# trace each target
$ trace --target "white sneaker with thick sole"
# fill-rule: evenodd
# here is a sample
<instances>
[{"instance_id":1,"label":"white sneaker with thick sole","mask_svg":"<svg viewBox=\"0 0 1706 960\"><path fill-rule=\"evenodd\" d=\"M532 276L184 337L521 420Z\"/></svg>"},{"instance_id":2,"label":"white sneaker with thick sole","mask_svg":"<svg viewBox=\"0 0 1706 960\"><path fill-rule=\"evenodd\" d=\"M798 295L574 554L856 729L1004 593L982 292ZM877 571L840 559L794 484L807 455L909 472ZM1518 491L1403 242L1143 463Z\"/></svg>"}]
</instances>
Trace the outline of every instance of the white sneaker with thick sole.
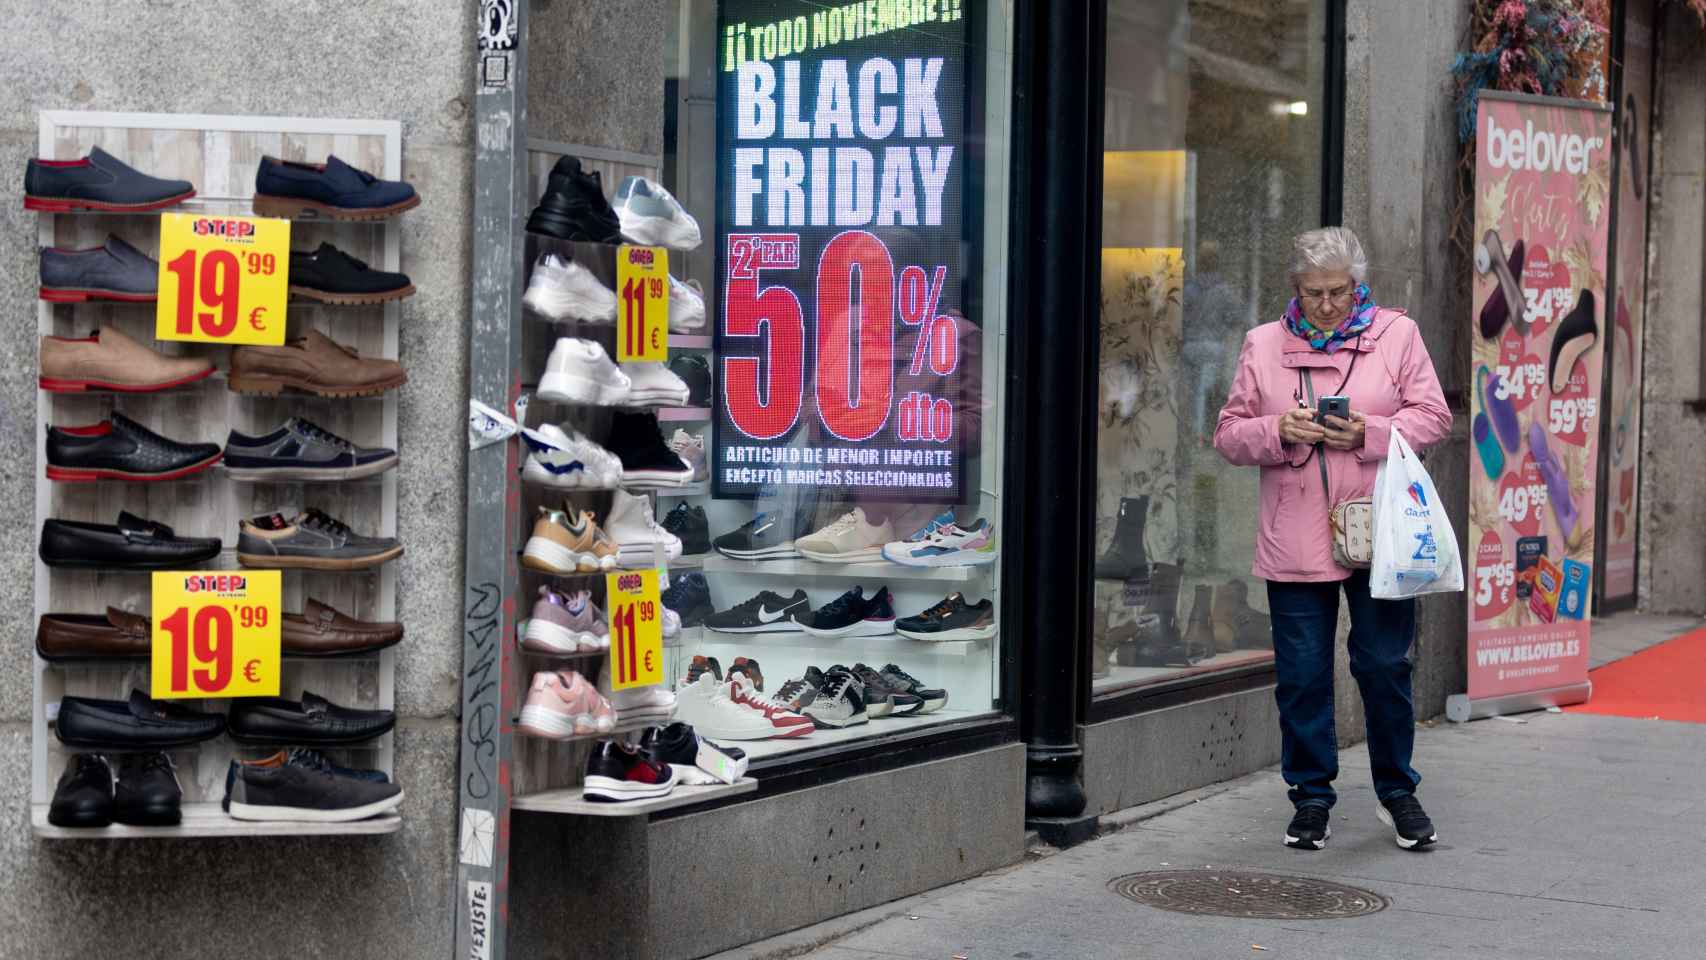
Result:
<instances>
[{"instance_id":1,"label":"white sneaker with thick sole","mask_svg":"<svg viewBox=\"0 0 1706 960\"><path fill-rule=\"evenodd\" d=\"M522 473L525 482L564 489L613 489L621 483L621 463L613 454L579 434L572 434L553 424L546 423L526 430L524 436L530 451Z\"/></svg>"},{"instance_id":2,"label":"white sneaker with thick sole","mask_svg":"<svg viewBox=\"0 0 1706 960\"><path fill-rule=\"evenodd\" d=\"M555 321L574 319L614 322L616 318L617 296L581 264L564 259L555 253L547 252L536 261L523 301L525 306L536 313Z\"/></svg>"},{"instance_id":3,"label":"white sneaker with thick sole","mask_svg":"<svg viewBox=\"0 0 1706 960\"><path fill-rule=\"evenodd\" d=\"M760 711L734 703L727 694L725 683L707 671L694 682L681 684L676 691L675 719L692 725L700 736L713 740L759 740L771 738L777 731L770 719Z\"/></svg>"},{"instance_id":4,"label":"white sneaker with thick sole","mask_svg":"<svg viewBox=\"0 0 1706 960\"><path fill-rule=\"evenodd\" d=\"M702 237L699 224L664 187L646 178L631 175L620 184L611 204L618 218L623 235L639 244L661 246L676 250L692 250L700 245Z\"/></svg>"},{"instance_id":5,"label":"white sneaker with thick sole","mask_svg":"<svg viewBox=\"0 0 1706 960\"><path fill-rule=\"evenodd\" d=\"M617 565L627 569L637 569L654 566L666 560L673 561L682 555L682 541L655 522L649 499L619 489L614 493L611 508L604 525L604 531L618 546Z\"/></svg>"},{"instance_id":6,"label":"white sneaker with thick sole","mask_svg":"<svg viewBox=\"0 0 1706 960\"><path fill-rule=\"evenodd\" d=\"M551 352L536 395L541 399L553 402L594 405L620 405L628 402L632 384L630 379L607 355L602 345L594 341L580 338L559 338Z\"/></svg>"},{"instance_id":7,"label":"white sneaker with thick sole","mask_svg":"<svg viewBox=\"0 0 1706 960\"><path fill-rule=\"evenodd\" d=\"M683 405L687 403L690 392L686 383L661 362L628 362L620 365L620 370L629 378L631 385L627 401L630 405Z\"/></svg>"},{"instance_id":8,"label":"white sneaker with thick sole","mask_svg":"<svg viewBox=\"0 0 1706 960\"><path fill-rule=\"evenodd\" d=\"M821 529L795 541L795 547L803 557L822 562L850 562L878 560L882 558L884 545L894 539L893 527L887 519L876 525L869 521L862 507L855 508Z\"/></svg>"},{"instance_id":9,"label":"white sneaker with thick sole","mask_svg":"<svg viewBox=\"0 0 1706 960\"><path fill-rule=\"evenodd\" d=\"M691 434L679 427L665 445L693 469L692 481L696 482L706 480L708 476L708 468L705 450L704 436Z\"/></svg>"},{"instance_id":10,"label":"white sneaker with thick sole","mask_svg":"<svg viewBox=\"0 0 1706 960\"><path fill-rule=\"evenodd\" d=\"M671 278L669 316L668 329L673 332L689 332L702 328L705 323L705 308L702 291L696 281L681 281Z\"/></svg>"}]
</instances>

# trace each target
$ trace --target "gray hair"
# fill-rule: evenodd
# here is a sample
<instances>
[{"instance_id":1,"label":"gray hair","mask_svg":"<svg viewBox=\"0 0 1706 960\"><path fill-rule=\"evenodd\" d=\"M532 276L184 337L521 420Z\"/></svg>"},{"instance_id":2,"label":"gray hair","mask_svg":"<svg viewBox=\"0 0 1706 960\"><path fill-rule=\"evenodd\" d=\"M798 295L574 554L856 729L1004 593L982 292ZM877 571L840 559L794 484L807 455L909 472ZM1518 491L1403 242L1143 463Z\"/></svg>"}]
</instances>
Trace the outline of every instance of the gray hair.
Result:
<instances>
[{"instance_id":1,"label":"gray hair","mask_svg":"<svg viewBox=\"0 0 1706 960\"><path fill-rule=\"evenodd\" d=\"M1301 274L1316 271L1346 270L1358 284L1366 279L1368 265L1367 258L1357 237L1349 228L1334 226L1307 231L1295 237L1288 272L1288 279L1295 286Z\"/></svg>"}]
</instances>

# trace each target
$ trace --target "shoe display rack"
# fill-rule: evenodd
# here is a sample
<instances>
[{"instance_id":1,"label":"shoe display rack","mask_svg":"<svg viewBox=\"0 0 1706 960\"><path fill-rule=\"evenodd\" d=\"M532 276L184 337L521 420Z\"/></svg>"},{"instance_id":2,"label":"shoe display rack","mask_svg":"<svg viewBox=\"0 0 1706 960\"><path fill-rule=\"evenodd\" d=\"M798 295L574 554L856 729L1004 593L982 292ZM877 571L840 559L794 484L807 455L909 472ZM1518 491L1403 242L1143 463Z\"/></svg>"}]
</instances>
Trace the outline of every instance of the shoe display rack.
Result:
<instances>
[{"instance_id":1,"label":"shoe display rack","mask_svg":"<svg viewBox=\"0 0 1706 960\"><path fill-rule=\"evenodd\" d=\"M224 443L230 430L263 435L292 415L305 417L355 443L399 449L397 391L346 400L302 395L240 396L227 389L228 348L154 341L155 303L96 302L58 304L42 301L38 309L39 334L78 338L105 324L170 355L205 355L217 368L210 378L158 393L38 393L35 430L35 531L48 517L111 524L121 509L171 527L181 536L220 537L225 549L208 568L235 569L239 520L273 510L318 507L366 535L393 536L397 531L397 479L394 469L371 479L330 483L238 482L219 467L175 481L62 483L46 479L46 426L95 424L116 411L176 440ZM392 181L402 178L401 124L393 121L50 111L40 115L40 158L77 158L97 146L157 176L191 180L198 195L166 212L251 216L256 169L263 155L320 163L329 153ZM395 813L348 823L249 822L232 819L219 808L230 760L274 752L244 748L223 737L170 752L183 793L182 823L171 827L60 828L47 824L47 805L70 752L51 731L58 701L65 694L124 700L133 688L149 692L148 662L50 663L34 656L31 801L35 834L60 838L391 833L402 825ZM307 690L348 708L392 708L396 648L369 655L323 660L283 659L280 696L299 700ZM51 568L35 561L34 613L102 613L110 606L150 615L150 574L145 571L88 571ZM395 562L360 571L284 570L282 611L298 613L312 597L362 621L394 621L397 577ZM287 315L289 338L314 329L368 357L398 357L400 305L337 306L292 299ZM115 235L157 258L160 214L39 213L39 246L92 247ZM367 222L300 220L292 224L291 249L312 249L323 241L384 270L399 270L401 228L394 218ZM393 733L357 746L323 751L339 766L393 771ZM190 701L185 706L221 712L226 700ZM405 643L429 640L410 630Z\"/></svg>"}]
</instances>

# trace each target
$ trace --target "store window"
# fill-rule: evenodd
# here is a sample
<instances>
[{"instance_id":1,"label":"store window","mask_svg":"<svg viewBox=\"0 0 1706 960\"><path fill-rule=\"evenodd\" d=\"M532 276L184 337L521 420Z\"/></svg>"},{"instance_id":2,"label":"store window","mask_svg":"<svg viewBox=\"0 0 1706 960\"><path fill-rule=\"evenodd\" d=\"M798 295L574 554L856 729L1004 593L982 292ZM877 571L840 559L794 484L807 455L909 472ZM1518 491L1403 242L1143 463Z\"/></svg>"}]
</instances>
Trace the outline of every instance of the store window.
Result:
<instances>
[{"instance_id":1,"label":"store window","mask_svg":"<svg viewBox=\"0 0 1706 960\"><path fill-rule=\"evenodd\" d=\"M1228 466L1211 447L1212 436L1246 330L1280 316L1290 295L1284 258L1292 235L1320 224L1325 13L1322 4L1277 0L1232 5L1208 0L1109 0L1105 140L1093 690L1101 695L1189 676L1270 663L1272 655L1264 582L1250 575L1257 521L1257 471Z\"/></svg>"},{"instance_id":2,"label":"store window","mask_svg":"<svg viewBox=\"0 0 1706 960\"><path fill-rule=\"evenodd\" d=\"M672 269L703 291L705 325L670 341L709 382L695 422L666 425L704 452L704 480L654 492L657 519L685 548L667 567L671 588L663 598L683 620L666 653L681 718L724 738L753 718L697 703L699 678L741 673L746 697L804 717L804 724L780 716L739 743L756 765L794 752L889 735L927 735L943 725L994 716L1000 711L1000 496L1006 277L1004 272L1008 78L1006 5L947 2L822 3L799 0L680 0L673 7L663 160L665 184L702 229L703 245L672 255Z\"/></svg>"}]
</instances>

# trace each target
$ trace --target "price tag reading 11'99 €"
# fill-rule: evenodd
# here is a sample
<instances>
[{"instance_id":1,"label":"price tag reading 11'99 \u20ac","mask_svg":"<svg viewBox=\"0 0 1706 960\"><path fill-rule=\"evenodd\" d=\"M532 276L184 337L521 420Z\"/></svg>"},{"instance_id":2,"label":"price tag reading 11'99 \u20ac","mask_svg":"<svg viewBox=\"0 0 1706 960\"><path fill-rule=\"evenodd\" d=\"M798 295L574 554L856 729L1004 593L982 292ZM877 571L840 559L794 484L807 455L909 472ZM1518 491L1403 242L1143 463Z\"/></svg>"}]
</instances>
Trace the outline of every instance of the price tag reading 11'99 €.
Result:
<instances>
[{"instance_id":1,"label":"price tag reading 11'99 \u20ac","mask_svg":"<svg viewBox=\"0 0 1706 960\"><path fill-rule=\"evenodd\" d=\"M662 606L659 598L658 571L651 569L606 574L610 646L610 678L613 691L658 684L663 681L662 650Z\"/></svg>"},{"instance_id":2,"label":"price tag reading 11'99 \u20ac","mask_svg":"<svg viewBox=\"0 0 1706 960\"><path fill-rule=\"evenodd\" d=\"M618 317L617 362L639 361L662 362L667 360L667 329L670 300L669 295L668 251L661 247L640 247L624 245L617 250L617 309Z\"/></svg>"},{"instance_id":3,"label":"price tag reading 11'99 \u20ac","mask_svg":"<svg viewBox=\"0 0 1706 960\"><path fill-rule=\"evenodd\" d=\"M243 571L155 572L152 578L152 622L151 695L158 699L276 696L280 690L281 572L277 570L247 570Z\"/></svg>"},{"instance_id":4,"label":"price tag reading 11'99 \u20ac","mask_svg":"<svg viewBox=\"0 0 1706 960\"><path fill-rule=\"evenodd\" d=\"M291 222L283 219L162 213L155 338L159 339L224 344L282 345L285 341Z\"/></svg>"}]
</instances>

